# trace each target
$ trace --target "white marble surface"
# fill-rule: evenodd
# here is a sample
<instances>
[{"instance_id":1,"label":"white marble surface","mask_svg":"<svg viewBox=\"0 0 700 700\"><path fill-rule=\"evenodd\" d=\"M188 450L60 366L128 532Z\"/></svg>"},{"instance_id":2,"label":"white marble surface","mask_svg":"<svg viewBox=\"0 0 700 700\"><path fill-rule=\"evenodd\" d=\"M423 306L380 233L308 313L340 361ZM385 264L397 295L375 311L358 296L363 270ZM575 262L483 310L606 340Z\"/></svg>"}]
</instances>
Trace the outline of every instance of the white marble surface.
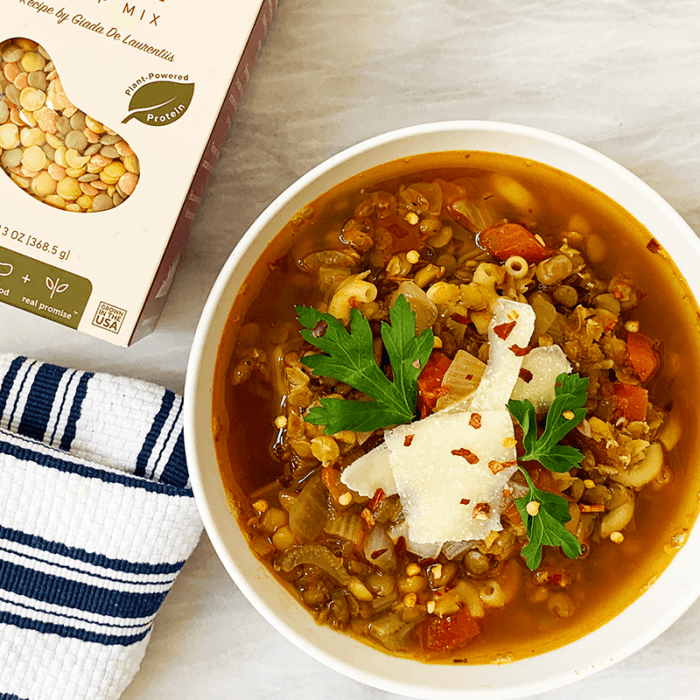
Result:
<instances>
[{"instance_id":1,"label":"white marble surface","mask_svg":"<svg viewBox=\"0 0 700 700\"><path fill-rule=\"evenodd\" d=\"M700 5L696 0L589 0L583 4L556 0L351 0L282 0L193 228L185 256L157 331L130 349L118 349L0 304L0 351L19 352L70 366L142 377L181 392L191 339L205 298L226 256L261 210L292 181L327 157L363 139L394 128L425 122L463 118L500 120L539 127L576 139L615 159L658 190L700 234L700 92L698 88ZM226 575L205 535L162 607L140 672L123 696L123 700L209 700L225 698L320 700L341 695L347 700L383 700L394 696L350 681L307 657L273 630L250 605ZM687 700L700 698L700 602L668 631L636 655L567 689L537 696L542 700L566 697L575 700L667 699Z\"/></svg>"}]
</instances>

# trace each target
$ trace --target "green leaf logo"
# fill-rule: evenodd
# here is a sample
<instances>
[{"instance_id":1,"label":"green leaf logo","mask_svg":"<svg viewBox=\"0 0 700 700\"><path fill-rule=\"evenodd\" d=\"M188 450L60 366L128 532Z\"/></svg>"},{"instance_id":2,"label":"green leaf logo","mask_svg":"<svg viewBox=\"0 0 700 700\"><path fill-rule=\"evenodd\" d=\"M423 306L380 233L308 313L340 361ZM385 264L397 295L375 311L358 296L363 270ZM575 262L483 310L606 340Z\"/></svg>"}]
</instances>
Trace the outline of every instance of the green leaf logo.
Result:
<instances>
[{"instance_id":1,"label":"green leaf logo","mask_svg":"<svg viewBox=\"0 0 700 700\"><path fill-rule=\"evenodd\" d=\"M187 110L192 100L194 91L194 83L181 83L169 81L155 81L141 86L133 95L129 104L129 113L122 123L126 123L134 118L146 125L153 126L165 126L178 120Z\"/></svg>"}]
</instances>

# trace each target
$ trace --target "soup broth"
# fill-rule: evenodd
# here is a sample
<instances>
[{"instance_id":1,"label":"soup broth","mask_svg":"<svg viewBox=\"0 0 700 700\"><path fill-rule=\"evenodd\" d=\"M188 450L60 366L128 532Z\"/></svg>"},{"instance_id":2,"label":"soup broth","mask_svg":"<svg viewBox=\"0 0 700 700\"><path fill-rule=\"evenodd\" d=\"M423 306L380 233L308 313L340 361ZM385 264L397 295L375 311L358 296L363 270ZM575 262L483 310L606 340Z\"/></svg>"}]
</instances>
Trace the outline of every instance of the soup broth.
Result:
<instances>
[{"instance_id":1,"label":"soup broth","mask_svg":"<svg viewBox=\"0 0 700 700\"><path fill-rule=\"evenodd\" d=\"M613 201L579 180L539 163L499 154L452 152L422 155L390 163L358 175L310 203L285 226L252 269L231 313L219 350L213 401L214 431L221 473L239 522L255 551L280 581L319 620L387 652L431 662L484 663L519 659L560 647L599 627L629 605L665 568L684 541L697 515L699 480L696 396L700 395L697 304L671 260L643 226ZM445 369L468 352L470 362L489 361L488 324L499 297L532 306L537 318L529 348L561 346L574 372L589 379L586 417L562 442L581 450L583 462L558 475L531 461L523 465L540 488L563 497L573 518L565 526L582 547L580 556L570 559L557 547L545 546L541 563L531 572L520 552L529 539L513 501L524 482L515 475L501 505L502 528L477 541L450 543L438 552L411 545L398 494L362 496L343 482L344 470L384 441L385 429L328 434L304 419L322 397L363 398L351 385L314 374L302 360L318 351L302 338L295 305L333 311L346 324L354 307L370 321L378 365L392 377L378 328L401 291L417 314L417 326L431 327L435 338L433 354L445 357L431 390L418 379L420 419L439 414L453 389L445 385ZM354 281L371 295L342 300L342 286ZM485 273L496 279L489 294L481 289ZM516 425L519 455L523 453L522 432ZM647 476L637 474L641 463L649 466Z\"/></svg>"}]
</instances>

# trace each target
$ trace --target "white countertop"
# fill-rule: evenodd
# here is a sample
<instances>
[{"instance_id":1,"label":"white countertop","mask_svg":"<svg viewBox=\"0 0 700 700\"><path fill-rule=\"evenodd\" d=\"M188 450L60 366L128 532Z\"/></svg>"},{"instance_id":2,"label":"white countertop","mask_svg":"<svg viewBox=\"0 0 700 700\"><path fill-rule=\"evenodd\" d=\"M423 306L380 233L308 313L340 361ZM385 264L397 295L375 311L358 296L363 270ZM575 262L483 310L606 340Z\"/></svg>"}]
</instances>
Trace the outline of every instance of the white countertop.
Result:
<instances>
[{"instance_id":1,"label":"white countertop","mask_svg":"<svg viewBox=\"0 0 700 700\"><path fill-rule=\"evenodd\" d=\"M129 349L120 349L0 304L0 352L15 352L78 368L136 376L181 392L192 335L208 292L228 253L264 207L294 180L327 157L363 139L401 126L452 119L490 119L539 127L575 139L616 160L652 186L700 233L700 92L698 88L700 5L696 0L591 0L587 2L487 0L282 0L197 216L169 299L156 332ZM210 700L224 698L318 700L340 696L347 700L382 700L395 696L351 681L304 655L266 623L228 578L205 534L159 613L143 665L122 700ZM567 689L536 696L542 700L605 700L667 698L674 700L700 698L700 603L696 603L669 631L632 657Z\"/></svg>"}]
</instances>

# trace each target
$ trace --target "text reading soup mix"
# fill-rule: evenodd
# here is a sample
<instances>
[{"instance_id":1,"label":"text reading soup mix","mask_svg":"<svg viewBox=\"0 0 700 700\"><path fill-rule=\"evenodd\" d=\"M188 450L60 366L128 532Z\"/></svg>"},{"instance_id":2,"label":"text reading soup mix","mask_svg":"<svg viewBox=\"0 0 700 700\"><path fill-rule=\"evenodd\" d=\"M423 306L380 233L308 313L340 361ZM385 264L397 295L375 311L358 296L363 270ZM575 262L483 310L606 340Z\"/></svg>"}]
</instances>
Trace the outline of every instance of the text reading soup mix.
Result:
<instances>
[{"instance_id":1,"label":"text reading soup mix","mask_svg":"<svg viewBox=\"0 0 700 700\"><path fill-rule=\"evenodd\" d=\"M319 621L392 653L441 662L506 661L546 651L578 638L622 611L667 564L684 541L697 513L697 455L698 335L696 307L666 253L636 220L594 189L544 165L491 153L444 153L418 157L360 174L304 208L280 233L256 265L232 311L220 350L214 402L214 429L223 477L237 504L239 519L256 554Z\"/></svg>"},{"instance_id":2,"label":"text reading soup mix","mask_svg":"<svg viewBox=\"0 0 700 700\"><path fill-rule=\"evenodd\" d=\"M120 205L134 192L139 180L139 161L129 145L116 132L85 113L73 104L66 94L54 63L44 48L28 38L16 38L0 43L0 165L16 185L44 203L70 212L101 212Z\"/></svg>"}]
</instances>

